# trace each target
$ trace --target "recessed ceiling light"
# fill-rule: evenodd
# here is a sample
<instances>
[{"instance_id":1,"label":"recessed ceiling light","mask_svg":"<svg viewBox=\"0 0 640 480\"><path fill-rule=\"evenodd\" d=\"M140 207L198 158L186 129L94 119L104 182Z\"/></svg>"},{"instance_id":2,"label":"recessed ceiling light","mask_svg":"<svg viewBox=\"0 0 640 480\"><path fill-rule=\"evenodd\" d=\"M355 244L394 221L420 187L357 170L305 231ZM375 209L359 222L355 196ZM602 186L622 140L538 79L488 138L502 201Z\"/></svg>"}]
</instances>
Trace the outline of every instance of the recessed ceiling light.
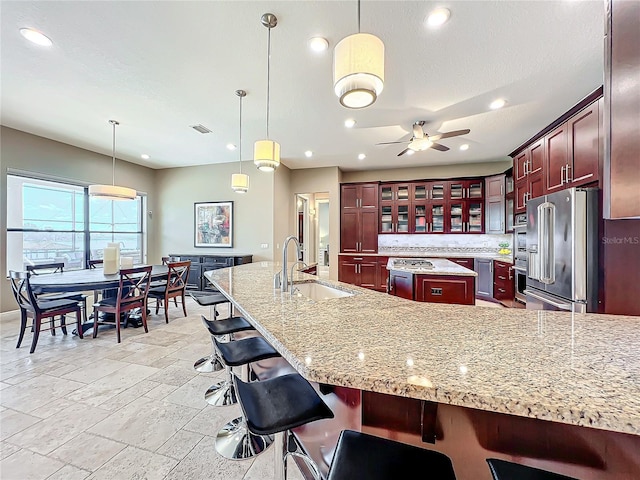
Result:
<instances>
[{"instance_id":1,"label":"recessed ceiling light","mask_svg":"<svg viewBox=\"0 0 640 480\"><path fill-rule=\"evenodd\" d=\"M353 128L355 126L356 122L354 119L346 119L344 123L345 127L349 128Z\"/></svg>"},{"instance_id":2,"label":"recessed ceiling light","mask_svg":"<svg viewBox=\"0 0 640 480\"><path fill-rule=\"evenodd\" d=\"M329 45L327 40L325 38L321 37L314 37L309 40L309 48L312 50L316 52L322 52L326 50L327 50Z\"/></svg>"},{"instance_id":3,"label":"recessed ceiling light","mask_svg":"<svg viewBox=\"0 0 640 480\"><path fill-rule=\"evenodd\" d=\"M408 149L406 153L408 155L412 155L416 152L414 150Z\"/></svg>"},{"instance_id":4,"label":"recessed ceiling light","mask_svg":"<svg viewBox=\"0 0 640 480\"><path fill-rule=\"evenodd\" d=\"M226 148L231 151L236 150L236 145L230 143L226 145Z\"/></svg>"},{"instance_id":5,"label":"recessed ceiling light","mask_svg":"<svg viewBox=\"0 0 640 480\"><path fill-rule=\"evenodd\" d=\"M37 30L30 28L22 28L19 30L23 37L32 42L38 45L48 47L52 46L52 41L45 35Z\"/></svg>"},{"instance_id":6,"label":"recessed ceiling light","mask_svg":"<svg viewBox=\"0 0 640 480\"><path fill-rule=\"evenodd\" d=\"M490 108L494 110L502 108L506 103L507 102L503 99L497 99L490 103Z\"/></svg>"},{"instance_id":7,"label":"recessed ceiling light","mask_svg":"<svg viewBox=\"0 0 640 480\"><path fill-rule=\"evenodd\" d=\"M366 157L367 156L363 153L361 153L358 155L358 159L360 160L364 160Z\"/></svg>"},{"instance_id":8,"label":"recessed ceiling light","mask_svg":"<svg viewBox=\"0 0 640 480\"><path fill-rule=\"evenodd\" d=\"M305 156L308 158L309 158L313 156L313 152L309 150L308 150L304 152Z\"/></svg>"},{"instance_id":9,"label":"recessed ceiling light","mask_svg":"<svg viewBox=\"0 0 640 480\"><path fill-rule=\"evenodd\" d=\"M438 8L429 14L426 20L427 25L432 28L436 28L442 25L447 22L450 17L450 10L443 8Z\"/></svg>"},{"instance_id":10,"label":"recessed ceiling light","mask_svg":"<svg viewBox=\"0 0 640 480\"><path fill-rule=\"evenodd\" d=\"M141 154L141 158L147 160L151 157L147 154Z\"/></svg>"},{"instance_id":11,"label":"recessed ceiling light","mask_svg":"<svg viewBox=\"0 0 640 480\"><path fill-rule=\"evenodd\" d=\"M459 147L459 148L461 151L465 151L469 149L469 145L468 144L464 144Z\"/></svg>"}]
</instances>

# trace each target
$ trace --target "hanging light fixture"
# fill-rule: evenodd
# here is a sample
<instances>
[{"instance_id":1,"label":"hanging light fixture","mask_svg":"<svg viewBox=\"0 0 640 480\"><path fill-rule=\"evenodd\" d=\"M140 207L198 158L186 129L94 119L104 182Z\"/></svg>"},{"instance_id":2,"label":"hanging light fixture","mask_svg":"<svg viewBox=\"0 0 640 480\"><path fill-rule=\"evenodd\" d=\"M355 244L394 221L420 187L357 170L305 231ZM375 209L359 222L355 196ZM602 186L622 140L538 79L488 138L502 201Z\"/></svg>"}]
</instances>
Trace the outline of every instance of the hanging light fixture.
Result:
<instances>
[{"instance_id":1,"label":"hanging light fixture","mask_svg":"<svg viewBox=\"0 0 640 480\"><path fill-rule=\"evenodd\" d=\"M274 141L269 139L269 122L270 84L270 66L271 44L271 29L277 25L277 20L276 16L270 13L264 13L261 18L261 23L269 29L268 40L267 83L267 98L266 121L266 139L256 141L254 145L254 163L259 170L269 172L273 171L280 165L280 144Z\"/></svg>"},{"instance_id":2,"label":"hanging light fixture","mask_svg":"<svg viewBox=\"0 0 640 480\"><path fill-rule=\"evenodd\" d=\"M374 103L383 89L384 83L384 44L379 38L371 34L360 32L360 0L358 0L358 33L344 38L335 46L333 71L334 79L334 90L344 107L356 109L366 107Z\"/></svg>"},{"instance_id":3,"label":"hanging light fixture","mask_svg":"<svg viewBox=\"0 0 640 480\"><path fill-rule=\"evenodd\" d=\"M109 120L109 122L113 127L113 139L112 162L112 185L89 185L89 195L101 198L113 200L135 200L137 193L135 189L115 185L115 161L116 135L115 130L119 122L115 120Z\"/></svg>"},{"instance_id":4,"label":"hanging light fixture","mask_svg":"<svg viewBox=\"0 0 640 480\"><path fill-rule=\"evenodd\" d=\"M246 91L242 90L236 90L236 95L240 98L239 131L239 153L240 173L236 173L232 174L231 185L233 190L238 193L247 193L249 186L249 176L242 173L242 100L246 95Z\"/></svg>"}]
</instances>

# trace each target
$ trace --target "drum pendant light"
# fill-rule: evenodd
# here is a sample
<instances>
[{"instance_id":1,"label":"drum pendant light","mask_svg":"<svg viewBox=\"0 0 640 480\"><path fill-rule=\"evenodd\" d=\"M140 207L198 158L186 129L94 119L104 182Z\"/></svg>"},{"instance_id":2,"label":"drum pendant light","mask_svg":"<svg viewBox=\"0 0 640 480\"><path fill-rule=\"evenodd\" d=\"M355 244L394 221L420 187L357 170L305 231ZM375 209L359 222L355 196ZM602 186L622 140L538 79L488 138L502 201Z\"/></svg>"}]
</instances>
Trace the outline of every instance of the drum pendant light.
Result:
<instances>
[{"instance_id":1,"label":"drum pendant light","mask_svg":"<svg viewBox=\"0 0 640 480\"><path fill-rule=\"evenodd\" d=\"M334 47L334 62L333 66L334 90L344 107L356 109L366 107L374 103L384 87L384 44L379 38L371 34L360 32L360 0L358 0L358 33L344 38Z\"/></svg>"},{"instance_id":2,"label":"drum pendant light","mask_svg":"<svg viewBox=\"0 0 640 480\"><path fill-rule=\"evenodd\" d=\"M266 121L266 139L256 141L254 145L254 163L259 170L269 172L273 171L280 165L280 147L279 143L269 139L269 122L270 86L270 67L271 45L271 29L277 25L277 20L276 16L270 13L264 13L261 18L261 23L269 30L268 39L267 78L267 98Z\"/></svg>"},{"instance_id":3,"label":"drum pendant light","mask_svg":"<svg viewBox=\"0 0 640 480\"><path fill-rule=\"evenodd\" d=\"M247 193L249 188L249 176L242 173L242 100L246 95L246 91L242 90L236 90L236 94L240 100L239 129L239 153L240 173L236 173L232 174L231 185L233 190L237 193Z\"/></svg>"},{"instance_id":4,"label":"drum pendant light","mask_svg":"<svg viewBox=\"0 0 640 480\"><path fill-rule=\"evenodd\" d=\"M90 185L88 190L90 196L102 198L110 200L135 200L137 193L135 189L115 185L115 161L116 135L115 130L119 122L115 120L109 120L109 122L113 127L113 139L112 162L112 185Z\"/></svg>"}]
</instances>

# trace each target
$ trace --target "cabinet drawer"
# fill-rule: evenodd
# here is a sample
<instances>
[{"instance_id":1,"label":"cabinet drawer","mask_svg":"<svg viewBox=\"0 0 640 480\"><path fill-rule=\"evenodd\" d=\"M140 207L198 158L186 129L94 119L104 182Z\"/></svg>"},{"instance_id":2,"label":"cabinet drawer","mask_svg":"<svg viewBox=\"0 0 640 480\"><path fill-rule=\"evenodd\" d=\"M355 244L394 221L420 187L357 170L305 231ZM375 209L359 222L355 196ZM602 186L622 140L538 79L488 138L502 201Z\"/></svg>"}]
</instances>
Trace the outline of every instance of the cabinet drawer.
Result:
<instances>
[{"instance_id":1,"label":"cabinet drawer","mask_svg":"<svg viewBox=\"0 0 640 480\"><path fill-rule=\"evenodd\" d=\"M471 270L474 270L474 259L472 258L448 258L448 260L460 265Z\"/></svg>"},{"instance_id":2,"label":"cabinet drawer","mask_svg":"<svg viewBox=\"0 0 640 480\"><path fill-rule=\"evenodd\" d=\"M180 255L177 255L172 254L168 255L173 259L178 259L175 261L185 261L189 260L193 263L201 263L202 257L200 256Z\"/></svg>"},{"instance_id":3,"label":"cabinet drawer","mask_svg":"<svg viewBox=\"0 0 640 480\"><path fill-rule=\"evenodd\" d=\"M217 266L217 268L220 268L229 266L233 266L233 257L202 257L202 262L206 268L212 266Z\"/></svg>"}]
</instances>

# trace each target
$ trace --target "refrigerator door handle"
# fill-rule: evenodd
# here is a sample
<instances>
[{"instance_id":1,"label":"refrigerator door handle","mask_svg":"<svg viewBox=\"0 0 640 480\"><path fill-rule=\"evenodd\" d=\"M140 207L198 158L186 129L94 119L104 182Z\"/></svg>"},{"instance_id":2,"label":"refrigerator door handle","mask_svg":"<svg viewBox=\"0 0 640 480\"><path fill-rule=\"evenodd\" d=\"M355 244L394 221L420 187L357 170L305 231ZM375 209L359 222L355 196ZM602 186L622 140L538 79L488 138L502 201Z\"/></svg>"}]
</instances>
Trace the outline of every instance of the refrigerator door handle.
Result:
<instances>
[{"instance_id":1,"label":"refrigerator door handle","mask_svg":"<svg viewBox=\"0 0 640 480\"><path fill-rule=\"evenodd\" d=\"M554 243L555 233L554 229L555 225L555 204L548 202L544 202L538 206L538 216L539 224L538 237L540 267L540 282L547 284L553 284L555 281L555 260Z\"/></svg>"},{"instance_id":2,"label":"refrigerator door handle","mask_svg":"<svg viewBox=\"0 0 640 480\"><path fill-rule=\"evenodd\" d=\"M546 296L541 295L536 293L533 293L531 289L526 289L524 292L525 294L541 301L547 303L560 309L565 310L571 311L571 303L561 303L554 300Z\"/></svg>"}]
</instances>

